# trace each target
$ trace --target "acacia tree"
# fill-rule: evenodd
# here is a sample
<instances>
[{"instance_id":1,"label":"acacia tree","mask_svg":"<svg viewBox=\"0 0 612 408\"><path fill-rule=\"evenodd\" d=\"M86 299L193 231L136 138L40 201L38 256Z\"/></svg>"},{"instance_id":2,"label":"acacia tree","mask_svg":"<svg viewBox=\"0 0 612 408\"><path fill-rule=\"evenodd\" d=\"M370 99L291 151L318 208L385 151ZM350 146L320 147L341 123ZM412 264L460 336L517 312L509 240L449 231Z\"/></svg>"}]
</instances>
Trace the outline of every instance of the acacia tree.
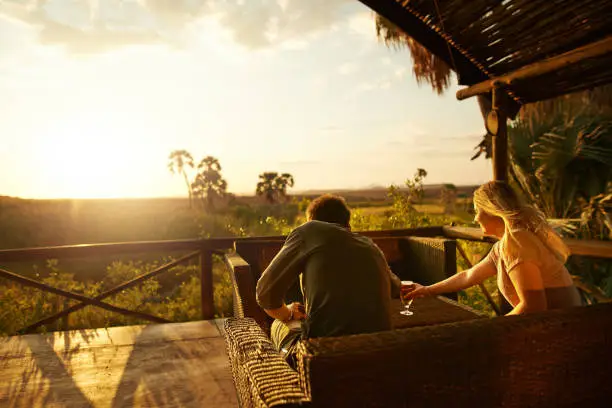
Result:
<instances>
[{"instance_id":1,"label":"acacia tree","mask_svg":"<svg viewBox=\"0 0 612 408\"><path fill-rule=\"evenodd\" d=\"M265 172L259 175L259 181L256 187L256 195L264 197L268 203L273 204L282 200L286 200L287 196L287 187L294 187L294 179L292 175L288 173L283 173L279 175L277 172Z\"/></svg>"},{"instance_id":2,"label":"acacia tree","mask_svg":"<svg viewBox=\"0 0 612 408\"><path fill-rule=\"evenodd\" d=\"M440 199L441 203L444 207L444 214L452 214L455 212L455 208L457 196L457 189L455 185L449 183L447 184L443 184L440 193L441 194Z\"/></svg>"},{"instance_id":3,"label":"acacia tree","mask_svg":"<svg viewBox=\"0 0 612 408\"><path fill-rule=\"evenodd\" d=\"M214 210L214 202L215 198L225 196L227 189L227 183L223 178L221 174L221 166L218 159L212 156L207 156L198 163L198 172L193 183L191 185L194 195L200 198L205 206L210 210Z\"/></svg>"},{"instance_id":4,"label":"acacia tree","mask_svg":"<svg viewBox=\"0 0 612 408\"><path fill-rule=\"evenodd\" d=\"M178 174L183 175L186 186L188 191L190 208L192 207L193 195L192 187L186 172L186 167L192 168L194 167L194 163L192 155L186 150L175 150L170 153L169 158L168 167L169 171L173 174Z\"/></svg>"}]
</instances>

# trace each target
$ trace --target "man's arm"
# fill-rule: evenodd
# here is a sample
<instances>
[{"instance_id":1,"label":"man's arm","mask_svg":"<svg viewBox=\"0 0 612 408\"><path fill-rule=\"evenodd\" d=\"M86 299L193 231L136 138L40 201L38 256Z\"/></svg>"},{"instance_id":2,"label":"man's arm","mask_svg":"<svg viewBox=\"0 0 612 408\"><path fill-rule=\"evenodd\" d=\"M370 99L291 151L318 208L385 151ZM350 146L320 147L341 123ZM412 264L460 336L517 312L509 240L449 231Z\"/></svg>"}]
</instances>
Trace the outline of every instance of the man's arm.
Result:
<instances>
[{"instance_id":1,"label":"man's arm","mask_svg":"<svg viewBox=\"0 0 612 408\"><path fill-rule=\"evenodd\" d=\"M297 280L302 269L305 258L302 249L302 241L298 231L294 230L289 235L280 251L262 274L257 284L256 291L257 301L267 314L276 319L284 321L300 319L305 317L303 307L298 303L290 304L291 308L286 305L284 301L285 295L290 286Z\"/></svg>"},{"instance_id":2,"label":"man's arm","mask_svg":"<svg viewBox=\"0 0 612 408\"><path fill-rule=\"evenodd\" d=\"M401 286L401 281L399 277L391 271L391 270L388 266L388 270L390 275L391 293L391 297L394 298L399 298L400 294Z\"/></svg>"},{"instance_id":3,"label":"man's arm","mask_svg":"<svg viewBox=\"0 0 612 408\"><path fill-rule=\"evenodd\" d=\"M392 271L387 261L383 251L377 245L373 243L377 250L378 254L380 258L379 262L387 272L390 278L390 294L392 298L399 298L400 294L401 285L401 281L399 277L394 273Z\"/></svg>"}]
</instances>

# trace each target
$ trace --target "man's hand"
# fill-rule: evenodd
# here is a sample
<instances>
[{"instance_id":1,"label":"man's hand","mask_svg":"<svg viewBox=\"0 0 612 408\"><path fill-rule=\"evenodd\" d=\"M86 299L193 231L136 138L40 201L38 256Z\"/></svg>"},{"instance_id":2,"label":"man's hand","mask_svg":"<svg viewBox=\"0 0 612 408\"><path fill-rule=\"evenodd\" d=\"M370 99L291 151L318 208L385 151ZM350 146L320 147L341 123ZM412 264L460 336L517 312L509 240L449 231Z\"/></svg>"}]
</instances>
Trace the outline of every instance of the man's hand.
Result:
<instances>
[{"instance_id":1,"label":"man's hand","mask_svg":"<svg viewBox=\"0 0 612 408\"><path fill-rule=\"evenodd\" d=\"M289 316L285 321L299 320L303 320L307 317L305 313L305 309L304 305L299 302L294 302L286 306L289 311Z\"/></svg>"}]
</instances>

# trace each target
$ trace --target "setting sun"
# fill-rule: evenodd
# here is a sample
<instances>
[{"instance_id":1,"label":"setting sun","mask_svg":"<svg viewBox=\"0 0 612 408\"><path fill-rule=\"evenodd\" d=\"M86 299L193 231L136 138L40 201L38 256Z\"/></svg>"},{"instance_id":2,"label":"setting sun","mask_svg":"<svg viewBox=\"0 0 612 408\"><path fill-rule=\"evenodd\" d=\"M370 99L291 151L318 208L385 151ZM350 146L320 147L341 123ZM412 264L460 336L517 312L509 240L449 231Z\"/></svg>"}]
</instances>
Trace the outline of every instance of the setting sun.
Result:
<instances>
[{"instance_id":1,"label":"setting sun","mask_svg":"<svg viewBox=\"0 0 612 408\"><path fill-rule=\"evenodd\" d=\"M75 113L74 118L60 118L44 131L44 136L39 139L39 143L32 146L35 166L30 169L38 177L44 180L45 195L50 198L116 198L133 196L134 183L135 179L146 177L146 169L150 158L143 154L143 147L138 136L144 133L145 129L140 128L132 122L90 113L81 114Z\"/></svg>"}]
</instances>

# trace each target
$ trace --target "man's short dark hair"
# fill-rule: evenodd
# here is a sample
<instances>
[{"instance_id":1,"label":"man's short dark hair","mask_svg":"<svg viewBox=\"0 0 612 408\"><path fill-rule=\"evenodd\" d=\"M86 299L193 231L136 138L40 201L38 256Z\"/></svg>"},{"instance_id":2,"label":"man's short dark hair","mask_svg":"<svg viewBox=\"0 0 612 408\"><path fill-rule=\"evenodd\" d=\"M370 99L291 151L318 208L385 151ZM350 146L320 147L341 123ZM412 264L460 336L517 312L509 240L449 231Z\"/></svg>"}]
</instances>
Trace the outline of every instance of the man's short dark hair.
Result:
<instances>
[{"instance_id":1,"label":"man's short dark hair","mask_svg":"<svg viewBox=\"0 0 612 408\"><path fill-rule=\"evenodd\" d=\"M350 210L344 198L334 195L326 194L317 198L311 202L306 211L307 218L310 220L315 220L339 224L346 227L350 227Z\"/></svg>"}]
</instances>

